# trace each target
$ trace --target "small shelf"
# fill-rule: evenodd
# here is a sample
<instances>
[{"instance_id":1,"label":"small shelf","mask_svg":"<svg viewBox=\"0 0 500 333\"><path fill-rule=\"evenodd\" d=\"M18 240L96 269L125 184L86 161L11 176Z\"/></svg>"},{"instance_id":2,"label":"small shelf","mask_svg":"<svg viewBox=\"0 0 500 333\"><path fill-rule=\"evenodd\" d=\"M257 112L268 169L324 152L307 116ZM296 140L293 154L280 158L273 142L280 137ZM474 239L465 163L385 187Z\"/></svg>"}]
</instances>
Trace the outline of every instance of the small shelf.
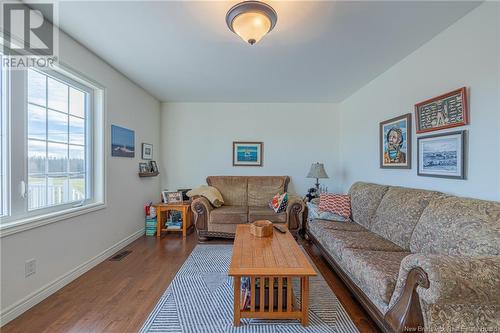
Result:
<instances>
[{"instance_id":1,"label":"small shelf","mask_svg":"<svg viewBox=\"0 0 500 333\"><path fill-rule=\"evenodd\" d=\"M160 174L158 173L160 172L140 172L138 173L139 177L154 177Z\"/></svg>"}]
</instances>

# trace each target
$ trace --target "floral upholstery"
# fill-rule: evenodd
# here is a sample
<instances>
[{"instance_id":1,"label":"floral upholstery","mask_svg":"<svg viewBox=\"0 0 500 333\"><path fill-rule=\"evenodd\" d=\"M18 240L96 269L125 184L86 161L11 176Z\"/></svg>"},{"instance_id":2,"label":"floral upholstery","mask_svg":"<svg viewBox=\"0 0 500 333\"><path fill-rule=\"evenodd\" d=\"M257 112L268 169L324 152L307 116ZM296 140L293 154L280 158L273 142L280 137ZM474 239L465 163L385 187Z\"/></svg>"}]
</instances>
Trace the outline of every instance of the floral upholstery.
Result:
<instances>
[{"instance_id":1,"label":"floral upholstery","mask_svg":"<svg viewBox=\"0 0 500 333\"><path fill-rule=\"evenodd\" d=\"M379 205L374 218L370 226L370 230L397 244L406 250L410 251L410 239L414 229L423 211L431 201L436 199L441 194L436 192L398 187L390 187L385 194Z\"/></svg>"},{"instance_id":2,"label":"floral upholstery","mask_svg":"<svg viewBox=\"0 0 500 333\"><path fill-rule=\"evenodd\" d=\"M418 267L426 272L429 282L429 288L417 287L426 331L454 332L459 331L495 331L500 325L500 236L500 202L495 202L455 197L429 191L417 190L363 183L355 183L350 190L353 222L337 222L317 219L309 222L308 231L322 246L349 277L367 296L383 315L390 310L399 299L411 270Z\"/></svg>"},{"instance_id":3,"label":"floral upholstery","mask_svg":"<svg viewBox=\"0 0 500 333\"><path fill-rule=\"evenodd\" d=\"M358 249L348 248L343 251L342 260L343 266L361 289L370 296L370 298L383 314L386 311L392 295L395 288L401 262L406 256L412 254L408 252L374 251L363 249Z\"/></svg>"},{"instance_id":4,"label":"floral upholstery","mask_svg":"<svg viewBox=\"0 0 500 333\"><path fill-rule=\"evenodd\" d=\"M402 261L395 290L390 302L391 307L400 296L408 274L413 268L420 267L426 272L429 280L429 288L417 288L424 315L425 327L437 331L449 332L454 328L474 329L481 328L496 328L500 327L500 270L500 256L487 256L475 257L429 254L412 254Z\"/></svg>"},{"instance_id":5,"label":"floral upholstery","mask_svg":"<svg viewBox=\"0 0 500 333\"><path fill-rule=\"evenodd\" d=\"M415 229L411 239L410 248L412 253L428 253L462 255L500 255L500 202L487 201L449 196L433 200L424 211Z\"/></svg>"},{"instance_id":6,"label":"floral upholstery","mask_svg":"<svg viewBox=\"0 0 500 333\"><path fill-rule=\"evenodd\" d=\"M369 183L357 182L350 187L349 194L351 197L351 204L352 220L360 224L369 229L374 215L384 195L388 189L388 186L373 184Z\"/></svg>"},{"instance_id":7,"label":"floral upholstery","mask_svg":"<svg viewBox=\"0 0 500 333\"><path fill-rule=\"evenodd\" d=\"M369 231L358 231L332 230L334 231L326 232L323 236L326 242L326 248L338 258L342 258L343 252L346 248L352 248L369 250L388 251L400 252L405 251L397 245Z\"/></svg>"}]
</instances>

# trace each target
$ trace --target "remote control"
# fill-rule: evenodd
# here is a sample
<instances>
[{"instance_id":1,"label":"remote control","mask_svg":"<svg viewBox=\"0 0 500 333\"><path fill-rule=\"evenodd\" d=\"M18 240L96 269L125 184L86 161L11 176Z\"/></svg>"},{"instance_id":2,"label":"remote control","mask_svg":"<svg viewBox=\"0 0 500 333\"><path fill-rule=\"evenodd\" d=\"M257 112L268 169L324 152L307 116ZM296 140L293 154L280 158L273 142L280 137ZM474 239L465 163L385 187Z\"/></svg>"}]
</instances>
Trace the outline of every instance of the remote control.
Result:
<instances>
[{"instance_id":1,"label":"remote control","mask_svg":"<svg viewBox=\"0 0 500 333\"><path fill-rule=\"evenodd\" d=\"M287 228L281 225L278 225L274 224L273 227L278 230L278 231L282 233L286 233L287 229Z\"/></svg>"}]
</instances>

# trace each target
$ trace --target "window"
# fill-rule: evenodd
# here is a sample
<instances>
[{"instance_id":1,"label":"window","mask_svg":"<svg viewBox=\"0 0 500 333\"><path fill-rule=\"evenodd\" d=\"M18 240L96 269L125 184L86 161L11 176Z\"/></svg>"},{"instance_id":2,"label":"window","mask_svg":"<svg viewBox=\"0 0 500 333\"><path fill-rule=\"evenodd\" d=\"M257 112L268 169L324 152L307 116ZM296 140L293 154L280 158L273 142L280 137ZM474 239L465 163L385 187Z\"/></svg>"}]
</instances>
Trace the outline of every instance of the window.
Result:
<instances>
[{"instance_id":1,"label":"window","mask_svg":"<svg viewBox=\"0 0 500 333\"><path fill-rule=\"evenodd\" d=\"M0 226L2 229L7 225L29 222L38 219L75 211L104 203L103 89L90 81L63 69L44 71L34 69L3 71L0 79L2 95L1 101L2 111L1 124L1 156L0 185L2 189L0 200L2 217Z\"/></svg>"},{"instance_id":2,"label":"window","mask_svg":"<svg viewBox=\"0 0 500 333\"><path fill-rule=\"evenodd\" d=\"M27 142L28 166L28 210L32 210L72 202L81 202L88 198L89 194L86 187L88 175L86 166L88 149L85 138L87 107L90 93L69 83L61 81L43 73L30 69L28 73L28 96L27 100L28 120Z\"/></svg>"}]
</instances>

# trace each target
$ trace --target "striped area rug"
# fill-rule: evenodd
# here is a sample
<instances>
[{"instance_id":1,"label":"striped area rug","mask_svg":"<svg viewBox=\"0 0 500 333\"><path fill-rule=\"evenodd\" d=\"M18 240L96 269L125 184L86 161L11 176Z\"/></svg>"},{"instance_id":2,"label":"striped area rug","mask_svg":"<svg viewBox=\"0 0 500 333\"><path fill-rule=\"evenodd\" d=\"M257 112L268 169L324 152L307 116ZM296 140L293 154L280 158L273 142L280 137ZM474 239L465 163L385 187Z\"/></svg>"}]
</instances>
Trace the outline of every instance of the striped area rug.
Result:
<instances>
[{"instance_id":1,"label":"striped area rug","mask_svg":"<svg viewBox=\"0 0 500 333\"><path fill-rule=\"evenodd\" d=\"M243 319L240 327L233 327L233 293L232 278L227 275L232 249L232 245L197 245L175 277L140 330L141 333L152 332L197 332L216 333L220 332L283 333L287 332L298 333L314 333L327 332L350 333L359 332L341 304L320 274L315 277L310 278L310 291L309 326L304 328L298 320L277 320Z\"/></svg>"}]
</instances>

